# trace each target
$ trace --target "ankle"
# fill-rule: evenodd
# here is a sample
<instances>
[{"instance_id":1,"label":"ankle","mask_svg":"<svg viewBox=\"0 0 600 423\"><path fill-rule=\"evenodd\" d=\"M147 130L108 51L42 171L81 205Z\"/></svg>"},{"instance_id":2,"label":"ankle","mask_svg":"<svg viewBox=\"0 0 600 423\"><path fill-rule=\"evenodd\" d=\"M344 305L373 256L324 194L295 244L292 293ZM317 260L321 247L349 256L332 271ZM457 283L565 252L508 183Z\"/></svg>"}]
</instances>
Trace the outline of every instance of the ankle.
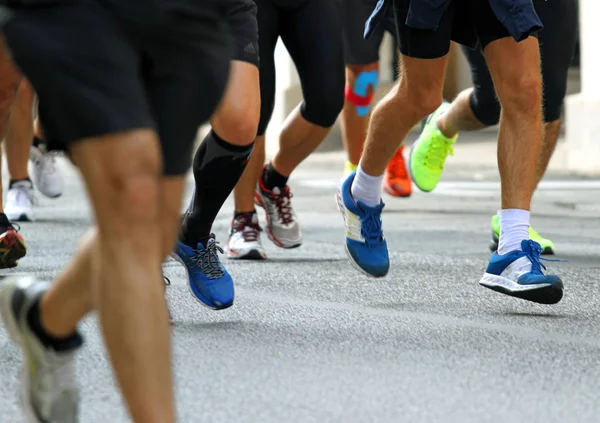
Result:
<instances>
[{"instance_id":1,"label":"ankle","mask_svg":"<svg viewBox=\"0 0 600 423\"><path fill-rule=\"evenodd\" d=\"M34 303L29 310L27 316L27 321L31 330L44 345L52 348L57 351L65 351L77 348L82 345L83 340L75 328L61 328L55 331L57 325L51 325L51 320L48 322L48 316L43 313L44 296L40 296Z\"/></svg>"},{"instance_id":2,"label":"ankle","mask_svg":"<svg viewBox=\"0 0 600 423\"><path fill-rule=\"evenodd\" d=\"M448 119L448 115L445 113L437 118L436 123L437 128L445 137L450 139L455 137L458 133L458 129L454 126L449 124Z\"/></svg>"}]
</instances>

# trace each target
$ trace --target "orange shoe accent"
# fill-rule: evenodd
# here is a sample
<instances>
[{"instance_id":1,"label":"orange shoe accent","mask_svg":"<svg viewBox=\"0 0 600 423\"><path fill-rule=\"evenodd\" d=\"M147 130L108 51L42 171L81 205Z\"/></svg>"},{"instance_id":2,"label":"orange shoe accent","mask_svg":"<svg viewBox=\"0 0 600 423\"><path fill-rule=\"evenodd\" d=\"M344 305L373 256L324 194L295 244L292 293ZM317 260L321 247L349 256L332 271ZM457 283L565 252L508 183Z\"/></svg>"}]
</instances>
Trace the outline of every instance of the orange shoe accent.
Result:
<instances>
[{"instance_id":1,"label":"orange shoe accent","mask_svg":"<svg viewBox=\"0 0 600 423\"><path fill-rule=\"evenodd\" d=\"M398 149L389 163L388 163L383 183L383 188L389 195L397 197L409 197L412 192L412 183L406 168L403 155L404 145Z\"/></svg>"},{"instance_id":2,"label":"orange shoe accent","mask_svg":"<svg viewBox=\"0 0 600 423\"><path fill-rule=\"evenodd\" d=\"M26 252L26 247L23 238L13 229L9 229L0 235L0 269L16 267L19 259L25 256Z\"/></svg>"}]
</instances>

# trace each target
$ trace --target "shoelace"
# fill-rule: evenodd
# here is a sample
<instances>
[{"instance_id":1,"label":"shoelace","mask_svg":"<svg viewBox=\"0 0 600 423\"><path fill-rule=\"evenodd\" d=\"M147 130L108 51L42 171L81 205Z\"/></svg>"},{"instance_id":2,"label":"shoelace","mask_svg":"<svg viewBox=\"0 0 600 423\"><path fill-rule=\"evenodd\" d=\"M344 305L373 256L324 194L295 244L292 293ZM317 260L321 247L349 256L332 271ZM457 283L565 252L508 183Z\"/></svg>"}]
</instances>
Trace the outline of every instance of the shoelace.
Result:
<instances>
[{"instance_id":1,"label":"shoelace","mask_svg":"<svg viewBox=\"0 0 600 423\"><path fill-rule=\"evenodd\" d=\"M207 247L194 249L194 254L191 259L197 265L204 275L208 277L211 281L223 277L224 273L218 256L219 253L224 253L224 250L219 246L217 241L214 240L214 235L211 235L211 237L206 246Z\"/></svg>"},{"instance_id":2,"label":"shoelace","mask_svg":"<svg viewBox=\"0 0 600 423\"><path fill-rule=\"evenodd\" d=\"M279 220L282 224L286 225L293 222L293 216L292 212L291 199L293 196L288 186L285 186L280 194L272 194L272 198L274 201L277 209Z\"/></svg>"},{"instance_id":3,"label":"shoelace","mask_svg":"<svg viewBox=\"0 0 600 423\"><path fill-rule=\"evenodd\" d=\"M246 213L238 216L234 223L234 232L240 232L245 242L253 242L257 241L260 233L263 229L257 224L252 221L253 217L253 213Z\"/></svg>"},{"instance_id":4,"label":"shoelace","mask_svg":"<svg viewBox=\"0 0 600 423\"><path fill-rule=\"evenodd\" d=\"M408 177L408 173L405 165L403 156L402 149L399 149L395 154L389 164L388 169L391 174L396 177L403 179Z\"/></svg>"},{"instance_id":5,"label":"shoelace","mask_svg":"<svg viewBox=\"0 0 600 423\"><path fill-rule=\"evenodd\" d=\"M436 170L442 170L444 165L444 161L448 155L452 156L454 152L452 144L440 138L435 138L429 145L428 150L424 158L423 164L429 168Z\"/></svg>"},{"instance_id":6,"label":"shoelace","mask_svg":"<svg viewBox=\"0 0 600 423\"><path fill-rule=\"evenodd\" d=\"M522 242L522 248L523 252L528 259L531 263L531 273L542 273L542 269L547 270L543 263L541 263L541 256L542 249L539 244L531 240L527 240Z\"/></svg>"},{"instance_id":7,"label":"shoelace","mask_svg":"<svg viewBox=\"0 0 600 423\"><path fill-rule=\"evenodd\" d=\"M528 259L531 263L531 273L542 274L542 270L547 270L546 266L540 261L555 262L567 262L567 260L549 259L541 257L541 254L543 250L540 245L536 242L532 240L526 240L522 242L522 248L523 252Z\"/></svg>"},{"instance_id":8,"label":"shoelace","mask_svg":"<svg viewBox=\"0 0 600 423\"><path fill-rule=\"evenodd\" d=\"M365 241L365 244L369 247L379 244L381 240L382 236L382 223L380 217L380 212L381 212L379 208L376 208L365 211L365 214L361 218L361 234Z\"/></svg>"}]
</instances>

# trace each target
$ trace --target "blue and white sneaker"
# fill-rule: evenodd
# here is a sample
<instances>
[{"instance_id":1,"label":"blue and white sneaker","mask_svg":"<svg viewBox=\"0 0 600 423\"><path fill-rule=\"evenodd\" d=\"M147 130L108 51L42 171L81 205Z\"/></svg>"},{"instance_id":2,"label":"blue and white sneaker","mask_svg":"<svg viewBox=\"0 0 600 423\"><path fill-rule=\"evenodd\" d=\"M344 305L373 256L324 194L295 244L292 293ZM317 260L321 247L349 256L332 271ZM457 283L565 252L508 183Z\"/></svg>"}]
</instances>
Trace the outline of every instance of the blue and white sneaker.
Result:
<instances>
[{"instance_id":1,"label":"blue and white sneaker","mask_svg":"<svg viewBox=\"0 0 600 423\"><path fill-rule=\"evenodd\" d=\"M206 306L212 309L219 310L227 308L233 305L234 299L234 284L231 277L225 268L220 262L218 254L224 252L215 240L215 236L212 234L205 244L199 242L196 249L191 247L178 241L175 250L170 255L187 269L188 277L189 287L194 297Z\"/></svg>"},{"instance_id":2,"label":"blue and white sneaker","mask_svg":"<svg viewBox=\"0 0 600 423\"><path fill-rule=\"evenodd\" d=\"M542 272L547 268L540 262L541 247L537 242L530 240L523 240L521 244L522 251L512 251L504 255L499 255L495 251L491 257L487 269L480 282L482 286L507 295L542 304L556 304L563 298L563 282L557 275L547 275Z\"/></svg>"},{"instance_id":3,"label":"blue and white sneaker","mask_svg":"<svg viewBox=\"0 0 600 423\"><path fill-rule=\"evenodd\" d=\"M383 234L381 216L384 205L382 201L377 207L369 207L360 201L356 202L352 197L350 189L355 176L355 171L343 181L338 190L337 195L338 206L344 219L345 224L346 240L345 244L347 253L354 267L370 276L377 277L384 277L389 272L389 259L386 239Z\"/></svg>"}]
</instances>

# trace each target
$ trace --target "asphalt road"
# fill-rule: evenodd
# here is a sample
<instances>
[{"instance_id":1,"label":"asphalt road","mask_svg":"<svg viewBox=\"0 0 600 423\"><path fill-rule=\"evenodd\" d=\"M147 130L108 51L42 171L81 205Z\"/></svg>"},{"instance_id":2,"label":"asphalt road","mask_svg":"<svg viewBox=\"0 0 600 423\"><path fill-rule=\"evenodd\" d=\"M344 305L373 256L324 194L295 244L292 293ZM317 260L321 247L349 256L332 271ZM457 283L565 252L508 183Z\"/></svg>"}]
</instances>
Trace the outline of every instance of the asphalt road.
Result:
<instances>
[{"instance_id":1,"label":"asphalt road","mask_svg":"<svg viewBox=\"0 0 600 423\"><path fill-rule=\"evenodd\" d=\"M347 261L343 247L342 222L332 198L341 173L340 155L320 155L301 167L291 182L295 206L304 229L305 245L293 251L279 250L264 237L269 256L269 262L225 262L236 281L236 306L216 313L201 307L189 296L183 269L173 261L164 266L173 283L168 294L176 322L173 333L178 408L181 422L291 423L428 422L578 423L600 421L599 390L600 310L600 182L552 175L535 198L533 224L538 230L555 241L560 258L569 260L548 265L565 279L566 291L563 301L556 306L541 306L502 296L477 285L487 261L491 213L499 206L497 171L489 167L450 167L441 188L433 194L416 193L411 199L387 199L384 223L393 268L386 279L372 280L358 273ZM30 249L16 272L32 272L51 279L68 260L89 223L89 210L76 172L64 165L68 177L65 195L57 200L39 199L37 222L21 225ZM79 357L79 375L83 390L82 423L119 423L128 421L106 359L96 319L91 317L81 325L88 342ZM0 328L0 422L22 423L17 397L19 354ZM224 244L231 215L230 201L215 224L215 232Z\"/></svg>"}]
</instances>

